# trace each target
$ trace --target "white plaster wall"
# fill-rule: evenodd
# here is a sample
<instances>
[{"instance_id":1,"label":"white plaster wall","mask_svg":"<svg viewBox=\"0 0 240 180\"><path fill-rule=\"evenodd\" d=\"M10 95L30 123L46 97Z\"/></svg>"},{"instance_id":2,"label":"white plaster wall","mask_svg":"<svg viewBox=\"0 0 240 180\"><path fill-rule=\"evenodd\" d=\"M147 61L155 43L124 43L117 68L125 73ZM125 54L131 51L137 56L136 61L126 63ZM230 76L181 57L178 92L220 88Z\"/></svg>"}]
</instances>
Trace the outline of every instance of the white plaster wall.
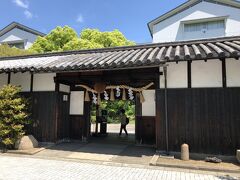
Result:
<instances>
[{"instance_id":1,"label":"white plaster wall","mask_svg":"<svg viewBox=\"0 0 240 180\"><path fill-rule=\"evenodd\" d=\"M145 97L145 102L142 103L142 116L155 116L156 114L155 99L155 90L144 90L143 93L144 99Z\"/></svg>"},{"instance_id":2,"label":"white plaster wall","mask_svg":"<svg viewBox=\"0 0 240 180\"><path fill-rule=\"evenodd\" d=\"M167 84L168 88L187 88L188 84L187 71L187 62L179 62L178 64L176 63L168 63L167 72ZM165 88L164 77L164 75L161 75L160 78L160 88ZM161 66L160 71L163 72L163 68Z\"/></svg>"},{"instance_id":3,"label":"white plaster wall","mask_svg":"<svg viewBox=\"0 0 240 180\"><path fill-rule=\"evenodd\" d=\"M1 74L0 75L0 88L1 88L5 85L7 85L8 79L8 74L4 73L3 73Z\"/></svg>"},{"instance_id":4,"label":"white plaster wall","mask_svg":"<svg viewBox=\"0 0 240 180\"><path fill-rule=\"evenodd\" d=\"M30 73L26 72L27 73L11 73L11 75L10 84L18 86L21 86L23 92L28 92L30 91L30 87L31 77Z\"/></svg>"},{"instance_id":5,"label":"white plaster wall","mask_svg":"<svg viewBox=\"0 0 240 180\"><path fill-rule=\"evenodd\" d=\"M56 75L56 73L44 73L42 74L34 74L33 79L33 91L55 91L55 85L54 78Z\"/></svg>"},{"instance_id":6,"label":"white plaster wall","mask_svg":"<svg viewBox=\"0 0 240 180\"><path fill-rule=\"evenodd\" d=\"M193 61L192 64L192 87L222 87L222 65L220 60L209 60L206 62L202 60L200 61Z\"/></svg>"},{"instance_id":7,"label":"white plaster wall","mask_svg":"<svg viewBox=\"0 0 240 180\"><path fill-rule=\"evenodd\" d=\"M69 93L70 91L70 86L62 84L59 84L59 90L60 92L64 92Z\"/></svg>"},{"instance_id":8,"label":"white plaster wall","mask_svg":"<svg viewBox=\"0 0 240 180\"><path fill-rule=\"evenodd\" d=\"M227 83L227 87L240 87L240 60L230 59L226 59L226 75Z\"/></svg>"},{"instance_id":9,"label":"white plaster wall","mask_svg":"<svg viewBox=\"0 0 240 180\"><path fill-rule=\"evenodd\" d=\"M70 98L70 115L83 115L84 113L84 91L71 91Z\"/></svg>"},{"instance_id":10,"label":"white plaster wall","mask_svg":"<svg viewBox=\"0 0 240 180\"><path fill-rule=\"evenodd\" d=\"M213 18L217 17L228 16L226 23L226 27L225 34L227 36L240 35L240 9L222 5L206 2L202 2L198 4L167 19L153 26L153 41L154 43L159 42L165 42L181 40L186 40L190 37L184 37L183 34L183 26L181 23L181 21L195 20L199 19L208 18ZM195 39L201 38L217 37L219 33L213 32L211 32L204 37L200 34L197 36L195 36Z\"/></svg>"},{"instance_id":11,"label":"white plaster wall","mask_svg":"<svg viewBox=\"0 0 240 180\"><path fill-rule=\"evenodd\" d=\"M2 36L1 35L0 40L1 44L3 42L22 41L24 41L25 50L26 49L27 49L33 44L37 37L37 35L27 32L17 28L15 28L13 29Z\"/></svg>"}]
</instances>

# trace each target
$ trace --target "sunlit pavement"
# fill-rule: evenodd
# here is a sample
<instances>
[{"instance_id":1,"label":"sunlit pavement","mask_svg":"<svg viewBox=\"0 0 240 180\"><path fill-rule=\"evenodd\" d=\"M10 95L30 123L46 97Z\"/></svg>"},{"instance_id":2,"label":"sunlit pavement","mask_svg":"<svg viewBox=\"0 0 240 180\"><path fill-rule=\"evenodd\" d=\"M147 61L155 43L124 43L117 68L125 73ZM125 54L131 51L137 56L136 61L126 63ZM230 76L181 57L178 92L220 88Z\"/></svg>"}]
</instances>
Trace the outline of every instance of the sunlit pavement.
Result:
<instances>
[{"instance_id":1,"label":"sunlit pavement","mask_svg":"<svg viewBox=\"0 0 240 180\"><path fill-rule=\"evenodd\" d=\"M120 129L120 124L107 124L107 132L110 133L119 133ZM128 124L127 126L127 130L129 134L134 134L135 132L135 124ZM95 124L91 124L91 132L95 132Z\"/></svg>"},{"instance_id":2,"label":"sunlit pavement","mask_svg":"<svg viewBox=\"0 0 240 180\"><path fill-rule=\"evenodd\" d=\"M182 179L206 179L210 180L225 179L235 179L232 177L227 177L220 175L216 174L212 175L193 173L188 170L182 171L172 170L168 170L164 168L136 167L125 165L112 165L114 164L108 165L95 163L85 162L79 162L69 161L32 158L20 156L9 156L0 154L0 179L7 180L35 180L42 179L46 180L51 179L82 179L95 179L102 180L100 179L108 180L137 179L143 179L150 180L159 179L163 180Z\"/></svg>"}]
</instances>

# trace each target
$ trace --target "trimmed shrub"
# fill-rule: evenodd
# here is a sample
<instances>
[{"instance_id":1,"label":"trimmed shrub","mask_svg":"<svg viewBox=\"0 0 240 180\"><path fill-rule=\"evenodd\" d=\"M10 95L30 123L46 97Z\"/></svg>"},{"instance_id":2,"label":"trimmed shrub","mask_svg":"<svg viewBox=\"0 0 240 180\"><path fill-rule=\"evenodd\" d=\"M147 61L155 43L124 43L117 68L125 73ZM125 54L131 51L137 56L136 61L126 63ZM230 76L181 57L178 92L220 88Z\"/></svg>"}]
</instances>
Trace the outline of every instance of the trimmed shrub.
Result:
<instances>
[{"instance_id":1,"label":"trimmed shrub","mask_svg":"<svg viewBox=\"0 0 240 180\"><path fill-rule=\"evenodd\" d=\"M0 136L1 144L7 148L10 149L14 148L14 146L15 142L25 134L25 130L24 129L25 125L29 124L30 123L28 110L28 102L26 98L20 96L21 87L11 85L7 85L0 89Z\"/></svg>"}]
</instances>

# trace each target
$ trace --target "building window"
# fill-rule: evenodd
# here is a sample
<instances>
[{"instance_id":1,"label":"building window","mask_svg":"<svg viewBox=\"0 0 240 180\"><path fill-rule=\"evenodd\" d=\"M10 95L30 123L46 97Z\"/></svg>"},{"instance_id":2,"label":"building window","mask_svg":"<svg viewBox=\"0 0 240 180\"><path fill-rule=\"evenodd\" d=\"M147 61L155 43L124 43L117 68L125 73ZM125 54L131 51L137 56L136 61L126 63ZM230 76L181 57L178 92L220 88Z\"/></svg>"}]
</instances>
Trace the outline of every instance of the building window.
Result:
<instances>
[{"instance_id":1,"label":"building window","mask_svg":"<svg viewBox=\"0 0 240 180\"><path fill-rule=\"evenodd\" d=\"M184 24L184 31L185 33L198 32L207 33L207 31L216 30L221 30L225 29L225 25L224 20L217 20L217 21L201 22L188 24Z\"/></svg>"},{"instance_id":2,"label":"building window","mask_svg":"<svg viewBox=\"0 0 240 180\"><path fill-rule=\"evenodd\" d=\"M14 47L20 49L24 49L24 42L12 42L10 43L6 43L10 46L8 47Z\"/></svg>"}]
</instances>

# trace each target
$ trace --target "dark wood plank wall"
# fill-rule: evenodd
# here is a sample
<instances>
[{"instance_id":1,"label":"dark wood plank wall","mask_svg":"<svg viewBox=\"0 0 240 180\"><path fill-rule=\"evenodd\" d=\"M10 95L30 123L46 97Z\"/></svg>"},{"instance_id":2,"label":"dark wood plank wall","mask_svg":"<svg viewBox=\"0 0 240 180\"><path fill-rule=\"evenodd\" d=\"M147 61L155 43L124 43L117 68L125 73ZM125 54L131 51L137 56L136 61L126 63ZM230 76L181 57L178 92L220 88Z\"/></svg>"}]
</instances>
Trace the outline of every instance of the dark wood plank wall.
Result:
<instances>
[{"instance_id":1,"label":"dark wood plank wall","mask_svg":"<svg viewBox=\"0 0 240 180\"><path fill-rule=\"evenodd\" d=\"M136 139L138 143L144 144L155 145L156 140L155 125L155 116L136 116L136 131L139 133L136 133Z\"/></svg>"},{"instance_id":2,"label":"dark wood plank wall","mask_svg":"<svg viewBox=\"0 0 240 180\"><path fill-rule=\"evenodd\" d=\"M70 115L70 138L73 139L81 140L84 135L84 128L85 124L86 124L84 115Z\"/></svg>"},{"instance_id":3,"label":"dark wood plank wall","mask_svg":"<svg viewBox=\"0 0 240 180\"><path fill-rule=\"evenodd\" d=\"M30 113L31 111L31 118L33 123L32 125L28 127L28 133L30 133L34 135L38 141L45 142L55 142L64 138L68 138L69 136L69 128L65 128L68 126L69 116L69 97L67 102L63 101L63 95L67 93L53 92L31 92L27 93L25 92L21 94L29 99L31 108Z\"/></svg>"},{"instance_id":4,"label":"dark wood plank wall","mask_svg":"<svg viewBox=\"0 0 240 180\"><path fill-rule=\"evenodd\" d=\"M32 93L24 93L24 95L29 97L31 106L32 106L31 111L31 118L33 122L33 126L30 130L30 133L32 133L38 141L45 142L55 142L55 136L56 128L55 115L56 113L55 108L57 96L58 95L54 92L36 92Z\"/></svg>"},{"instance_id":5,"label":"dark wood plank wall","mask_svg":"<svg viewBox=\"0 0 240 180\"><path fill-rule=\"evenodd\" d=\"M69 125L70 125L69 121L70 117L69 118L70 102L70 95L69 93L59 92L57 94L56 115L57 122L56 126L57 132L57 140L61 140L65 138L69 138ZM63 96L67 96L67 101L65 101L63 100Z\"/></svg>"},{"instance_id":6,"label":"dark wood plank wall","mask_svg":"<svg viewBox=\"0 0 240 180\"><path fill-rule=\"evenodd\" d=\"M193 152L221 154L235 154L236 149L240 147L240 133L239 129L240 125L240 88L195 88L191 89L168 89L168 105L169 127L169 151L180 151L180 145L183 143L188 143L190 147L190 151ZM165 122L164 99L164 90L157 90L156 97L157 101L156 102L157 111L156 120L156 125L157 139L156 143L159 150L165 150L166 146L165 135Z\"/></svg>"}]
</instances>

